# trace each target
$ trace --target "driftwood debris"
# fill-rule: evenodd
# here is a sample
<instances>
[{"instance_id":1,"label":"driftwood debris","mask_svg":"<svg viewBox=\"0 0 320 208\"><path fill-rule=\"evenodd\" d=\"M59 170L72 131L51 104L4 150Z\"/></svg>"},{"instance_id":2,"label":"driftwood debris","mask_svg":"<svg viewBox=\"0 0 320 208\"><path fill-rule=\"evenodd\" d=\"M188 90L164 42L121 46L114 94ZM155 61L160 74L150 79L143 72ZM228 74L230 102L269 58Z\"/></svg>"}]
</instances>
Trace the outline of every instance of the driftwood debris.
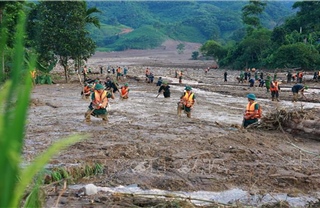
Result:
<instances>
[{"instance_id":1,"label":"driftwood debris","mask_svg":"<svg viewBox=\"0 0 320 208\"><path fill-rule=\"evenodd\" d=\"M47 102L44 104L53 108L57 108L59 107L50 103Z\"/></svg>"},{"instance_id":2,"label":"driftwood debris","mask_svg":"<svg viewBox=\"0 0 320 208\"><path fill-rule=\"evenodd\" d=\"M265 115L261 120L260 124L255 126L257 128L262 128L270 130L281 130L286 131L292 133L301 133L306 136L310 138L315 139L320 141L320 109L315 108L311 109L306 109L300 108L302 109L292 109L294 110L282 109L276 110L275 112Z\"/></svg>"}]
</instances>

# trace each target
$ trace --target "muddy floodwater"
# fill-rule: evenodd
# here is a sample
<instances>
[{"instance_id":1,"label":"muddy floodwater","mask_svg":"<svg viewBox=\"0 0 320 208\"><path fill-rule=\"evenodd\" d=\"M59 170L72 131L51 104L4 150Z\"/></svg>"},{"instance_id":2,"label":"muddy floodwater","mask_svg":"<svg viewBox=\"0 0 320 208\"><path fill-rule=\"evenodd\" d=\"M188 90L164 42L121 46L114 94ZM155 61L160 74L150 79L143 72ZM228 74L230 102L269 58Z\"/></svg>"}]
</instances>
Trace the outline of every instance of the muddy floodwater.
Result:
<instances>
[{"instance_id":1,"label":"muddy floodwater","mask_svg":"<svg viewBox=\"0 0 320 208\"><path fill-rule=\"evenodd\" d=\"M309 83L311 90L305 93L307 97L313 98L314 102L302 100L295 103L291 102L291 84L284 84L280 96L280 102L272 102L270 94L263 88L249 88L247 84L239 84L235 79L239 72L235 71L228 71L228 82L223 81L224 70L210 70L206 75L202 69L184 68L184 77L181 85L174 76L175 67L150 67L156 77L154 83L145 82L144 72L145 67L133 66L129 68L127 79L120 81L120 86L127 82L130 88L129 99L121 100L118 93L115 94L116 98L110 101L108 123L103 123L101 119L92 117L90 123L84 122L84 115L90 102L81 98L80 93L82 88L76 75L71 75L71 83L65 84L62 79L51 85L38 85L33 89L28 117L25 142L23 153L26 164L30 162L40 153L44 151L54 142L74 134L88 134L88 139L77 143L62 151L51 160L47 168L58 167L78 167L98 163L104 167L103 173L84 178L69 187L59 200L59 207L131 207L138 206L133 200L124 202L125 197L115 200L115 194L120 187L130 187L126 191L133 193L154 190L166 191L171 194L188 193L214 194L204 199L215 201L223 204L240 202L252 206L257 206L258 197L266 199L262 204L271 202L272 196L280 196L274 202L288 200L292 207L306 207L309 202L316 202L320 196L320 142L306 137L303 133L255 128L246 130L240 128L247 102L246 95L254 92L263 108L263 115L279 109L293 110L306 109L319 109L319 85L315 82ZM186 114L177 117L177 104L186 84L192 86L196 97L196 104L192 113L192 118L187 118ZM168 81L171 88L171 98L165 98L161 95L157 97L159 87L155 84L159 76ZM96 194L88 196L80 196L75 193L88 183L102 188ZM56 184L56 188L49 191L45 207L51 207L55 204L62 187ZM92 73L91 78L99 77L103 81L107 75L106 71L103 75ZM62 71L57 70L53 73L62 75ZM193 202L194 207L202 205ZM234 193L230 197L224 193Z\"/></svg>"}]
</instances>

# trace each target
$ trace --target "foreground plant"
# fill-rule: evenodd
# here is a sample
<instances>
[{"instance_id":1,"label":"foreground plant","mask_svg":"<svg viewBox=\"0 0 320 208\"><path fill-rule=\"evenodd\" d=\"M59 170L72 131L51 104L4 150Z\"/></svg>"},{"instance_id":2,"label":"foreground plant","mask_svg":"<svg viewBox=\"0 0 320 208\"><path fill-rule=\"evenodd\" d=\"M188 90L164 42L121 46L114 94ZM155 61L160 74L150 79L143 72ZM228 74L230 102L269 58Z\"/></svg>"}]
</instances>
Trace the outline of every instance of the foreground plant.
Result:
<instances>
[{"instance_id":1,"label":"foreground plant","mask_svg":"<svg viewBox=\"0 0 320 208\"><path fill-rule=\"evenodd\" d=\"M87 177L95 176L103 173L104 169L103 165L98 163L94 163L96 164L86 164L81 166L63 167L53 168L50 170L46 170L45 173L44 180L44 184L50 184L56 182L61 182L65 180L67 180L69 184L77 182L80 179Z\"/></svg>"},{"instance_id":2,"label":"foreground plant","mask_svg":"<svg viewBox=\"0 0 320 208\"><path fill-rule=\"evenodd\" d=\"M11 70L10 78L0 86L0 173L0 207L20 207L22 198L27 188L34 187L30 193L39 193L38 189L39 187L38 182L33 186L33 179L36 174L43 169L53 155L57 153L62 149L78 141L81 137L75 136L61 140L53 145L45 152L41 155L37 157L33 163L24 168L21 167L22 159L22 152L26 121L32 84L31 78L29 72L34 68L36 61L35 57L31 58L28 67L24 61L24 38L25 14L19 13L20 17L17 25L15 37L15 43L13 53L13 62ZM0 53L6 49L6 43L7 35L5 27L2 27L0 38ZM4 76L4 72L0 71L0 81ZM36 203L32 204L36 206L42 206ZM29 201L32 200L33 197L28 197Z\"/></svg>"}]
</instances>

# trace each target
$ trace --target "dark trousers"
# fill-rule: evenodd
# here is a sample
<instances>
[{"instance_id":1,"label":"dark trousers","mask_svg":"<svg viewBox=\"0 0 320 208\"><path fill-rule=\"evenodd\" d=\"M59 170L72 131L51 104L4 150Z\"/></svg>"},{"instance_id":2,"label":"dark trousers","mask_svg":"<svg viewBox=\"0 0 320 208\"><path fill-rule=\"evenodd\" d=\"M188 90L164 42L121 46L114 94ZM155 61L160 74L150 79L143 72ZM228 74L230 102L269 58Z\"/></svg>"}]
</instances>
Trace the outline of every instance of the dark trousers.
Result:
<instances>
[{"instance_id":1,"label":"dark trousers","mask_svg":"<svg viewBox=\"0 0 320 208\"><path fill-rule=\"evenodd\" d=\"M272 100L274 100L274 98L278 99L279 95L279 92L277 91L271 91Z\"/></svg>"},{"instance_id":2,"label":"dark trousers","mask_svg":"<svg viewBox=\"0 0 320 208\"><path fill-rule=\"evenodd\" d=\"M245 129L248 125L258 122L258 119L256 118L254 119L244 119L243 122L243 126Z\"/></svg>"}]
</instances>

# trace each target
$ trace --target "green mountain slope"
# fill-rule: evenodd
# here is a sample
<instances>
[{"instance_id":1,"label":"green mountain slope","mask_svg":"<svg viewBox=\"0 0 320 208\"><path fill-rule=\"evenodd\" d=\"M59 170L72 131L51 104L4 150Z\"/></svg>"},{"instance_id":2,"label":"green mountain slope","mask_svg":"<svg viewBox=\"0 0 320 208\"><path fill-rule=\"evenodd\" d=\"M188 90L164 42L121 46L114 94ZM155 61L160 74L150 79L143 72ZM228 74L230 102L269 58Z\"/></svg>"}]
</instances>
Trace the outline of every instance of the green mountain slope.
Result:
<instances>
[{"instance_id":1,"label":"green mountain slope","mask_svg":"<svg viewBox=\"0 0 320 208\"><path fill-rule=\"evenodd\" d=\"M88 1L88 7L97 7L102 13L98 15L102 26L98 29L91 26L89 28L92 38L96 41L99 50L110 50L143 49L158 47L164 40L169 39L192 42L203 43L209 39L213 39L222 43L233 40L240 40L244 26L241 19L241 8L248 3L245 1L150 1L108 1L102 2L92 1ZM261 21L264 26L270 29L283 22L285 18L293 14L291 7L294 2L270 1L261 17ZM128 33L126 29L131 29Z\"/></svg>"}]
</instances>

